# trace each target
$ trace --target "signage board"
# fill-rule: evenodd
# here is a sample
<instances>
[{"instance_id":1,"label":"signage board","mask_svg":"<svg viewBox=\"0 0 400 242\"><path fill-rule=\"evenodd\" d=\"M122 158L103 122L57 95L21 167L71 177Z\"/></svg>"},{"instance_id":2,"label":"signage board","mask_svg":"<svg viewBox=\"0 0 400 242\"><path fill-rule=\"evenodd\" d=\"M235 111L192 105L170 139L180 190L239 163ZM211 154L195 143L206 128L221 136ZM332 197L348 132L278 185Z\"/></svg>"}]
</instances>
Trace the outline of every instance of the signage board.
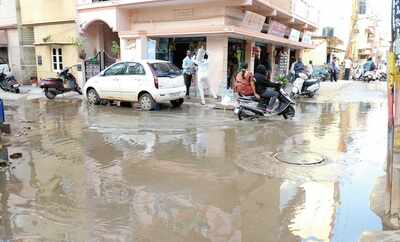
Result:
<instances>
[{"instance_id":1,"label":"signage board","mask_svg":"<svg viewBox=\"0 0 400 242\"><path fill-rule=\"evenodd\" d=\"M295 29L291 29L289 37L290 40L298 42L300 38L301 32Z\"/></svg>"},{"instance_id":2,"label":"signage board","mask_svg":"<svg viewBox=\"0 0 400 242\"><path fill-rule=\"evenodd\" d=\"M268 34L274 35L280 37L284 38L286 31L287 33L287 26L279 22L275 21L271 21L271 24L270 22L269 27Z\"/></svg>"},{"instance_id":3,"label":"signage board","mask_svg":"<svg viewBox=\"0 0 400 242\"><path fill-rule=\"evenodd\" d=\"M266 17L255 13L250 11L246 11L245 14L245 15L241 24L241 26L255 31L257 32L261 32L262 29L266 19Z\"/></svg>"}]
</instances>

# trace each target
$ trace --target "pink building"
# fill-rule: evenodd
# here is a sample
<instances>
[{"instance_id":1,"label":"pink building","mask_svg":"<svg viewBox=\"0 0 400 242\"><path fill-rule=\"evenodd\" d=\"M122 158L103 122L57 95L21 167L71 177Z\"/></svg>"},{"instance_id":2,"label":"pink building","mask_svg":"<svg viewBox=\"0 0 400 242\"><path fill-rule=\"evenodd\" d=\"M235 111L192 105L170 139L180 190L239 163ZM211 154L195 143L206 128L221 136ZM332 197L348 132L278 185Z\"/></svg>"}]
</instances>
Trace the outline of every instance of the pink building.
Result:
<instances>
[{"instance_id":1,"label":"pink building","mask_svg":"<svg viewBox=\"0 0 400 242\"><path fill-rule=\"evenodd\" d=\"M230 86L234 75L242 63L247 62L252 70L257 64L263 64L270 68L275 75L279 73L285 74L292 60L302 54L303 49L313 48L310 35L317 29L318 13L313 7L312 0L112 0L108 1L90 0L78 0L78 20L81 32L87 39L87 55L92 56L100 50L110 54L116 45L120 47L120 57L123 61L138 58L154 58L168 60L180 67L187 49L196 50L201 44L206 47L209 57L209 77L215 90Z\"/></svg>"}]
</instances>

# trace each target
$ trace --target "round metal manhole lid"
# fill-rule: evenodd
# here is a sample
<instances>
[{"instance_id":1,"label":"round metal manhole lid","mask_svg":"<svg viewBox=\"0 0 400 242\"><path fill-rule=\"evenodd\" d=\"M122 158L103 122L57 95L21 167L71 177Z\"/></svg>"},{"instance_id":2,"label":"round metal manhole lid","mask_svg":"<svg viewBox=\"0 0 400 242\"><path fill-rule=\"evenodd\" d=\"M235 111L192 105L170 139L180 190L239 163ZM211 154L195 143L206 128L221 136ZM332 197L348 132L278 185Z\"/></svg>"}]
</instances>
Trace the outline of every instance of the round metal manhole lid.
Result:
<instances>
[{"instance_id":1,"label":"round metal manhole lid","mask_svg":"<svg viewBox=\"0 0 400 242\"><path fill-rule=\"evenodd\" d=\"M311 152L291 151L287 151L289 152L283 152L275 154L275 159L281 162L294 165L314 165L323 163L326 159L323 155L317 153Z\"/></svg>"}]
</instances>

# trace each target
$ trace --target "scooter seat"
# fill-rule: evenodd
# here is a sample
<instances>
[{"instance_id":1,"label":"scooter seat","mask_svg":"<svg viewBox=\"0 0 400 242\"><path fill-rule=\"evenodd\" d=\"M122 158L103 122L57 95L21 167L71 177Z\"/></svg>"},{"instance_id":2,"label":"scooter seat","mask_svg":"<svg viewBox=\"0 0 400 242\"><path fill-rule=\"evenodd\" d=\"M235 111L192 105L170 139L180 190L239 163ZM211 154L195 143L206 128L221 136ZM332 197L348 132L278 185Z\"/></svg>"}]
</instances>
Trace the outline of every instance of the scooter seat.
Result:
<instances>
[{"instance_id":1,"label":"scooter seat","mask_svg":"<svg viewBox=\"0 0 400 242\"><path fill-rule=\"evenodd\" d=\"M319 80L317 79L308 79L310 80L306 80L303 84L303 88L304 86L308 87L313 85L319 83Z\"/></svg>"},{"instance_id":2,"label":"scooter seat","mask_svg":"<svg viewBox=\"0 0 400 242\"><path fill-rule=\"evenodd\" d=\"M254 96L242 96L238 98L240 99L238 100L247 101L258 101L258 99Z\"/></svg>"}]
</instances>

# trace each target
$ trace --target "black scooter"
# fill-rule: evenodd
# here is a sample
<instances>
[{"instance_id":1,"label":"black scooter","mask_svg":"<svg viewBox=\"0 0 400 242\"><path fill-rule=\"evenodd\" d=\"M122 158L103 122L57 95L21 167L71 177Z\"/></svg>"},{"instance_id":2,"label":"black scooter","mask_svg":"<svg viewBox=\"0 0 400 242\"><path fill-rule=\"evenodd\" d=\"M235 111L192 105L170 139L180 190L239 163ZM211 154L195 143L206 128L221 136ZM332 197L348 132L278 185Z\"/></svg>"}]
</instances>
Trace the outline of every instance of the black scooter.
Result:
<instances>
[{"instance_id":1,"label":"black scooter","mask_svg":"<svg viewBox=\"0 0 400 242\"><path fill-rule=\"evenodd\" d=\"M66 68L58 74L58 78L50 78L42 80L41 79L40 87L44 90L45 94L46 97L51 100L55 98L56 96L67 92L74 91L81 95L82 95L82 93L81 89L77 83L76 79L70 72L71 67L67 68Z\"/></svg>"},{"instance_id":2,"label":"black scooter","mask_svg":"<svg viewBox=\"0 0 400 242\"><path fill-rule=\"evenodd\" d=\"M295 107L295 103L282 87L278 90L280 95L277 100L274 106L273 112L266 112L266 107L260 103L260 100L253 96L249 97L238 97L238 104L234 111L238 116L239 120L248 119L254 119L262 117L280 116L281 115L286 119L290 119L294 117L296 112Z\"/></svg>"},{"instance_id":3,"label":"black scooter","mask_svg":"<svg viewBox=\"0 0 400 242\"><path fill-rule=\"evenodd\" d=\"M19 90L20 85L17 81L14 76L10 75L9 76L7 75L2 71L0 74L0 88L5 91L7 92L20 93L20 88Z\"/></svg>"}]
</instances>

